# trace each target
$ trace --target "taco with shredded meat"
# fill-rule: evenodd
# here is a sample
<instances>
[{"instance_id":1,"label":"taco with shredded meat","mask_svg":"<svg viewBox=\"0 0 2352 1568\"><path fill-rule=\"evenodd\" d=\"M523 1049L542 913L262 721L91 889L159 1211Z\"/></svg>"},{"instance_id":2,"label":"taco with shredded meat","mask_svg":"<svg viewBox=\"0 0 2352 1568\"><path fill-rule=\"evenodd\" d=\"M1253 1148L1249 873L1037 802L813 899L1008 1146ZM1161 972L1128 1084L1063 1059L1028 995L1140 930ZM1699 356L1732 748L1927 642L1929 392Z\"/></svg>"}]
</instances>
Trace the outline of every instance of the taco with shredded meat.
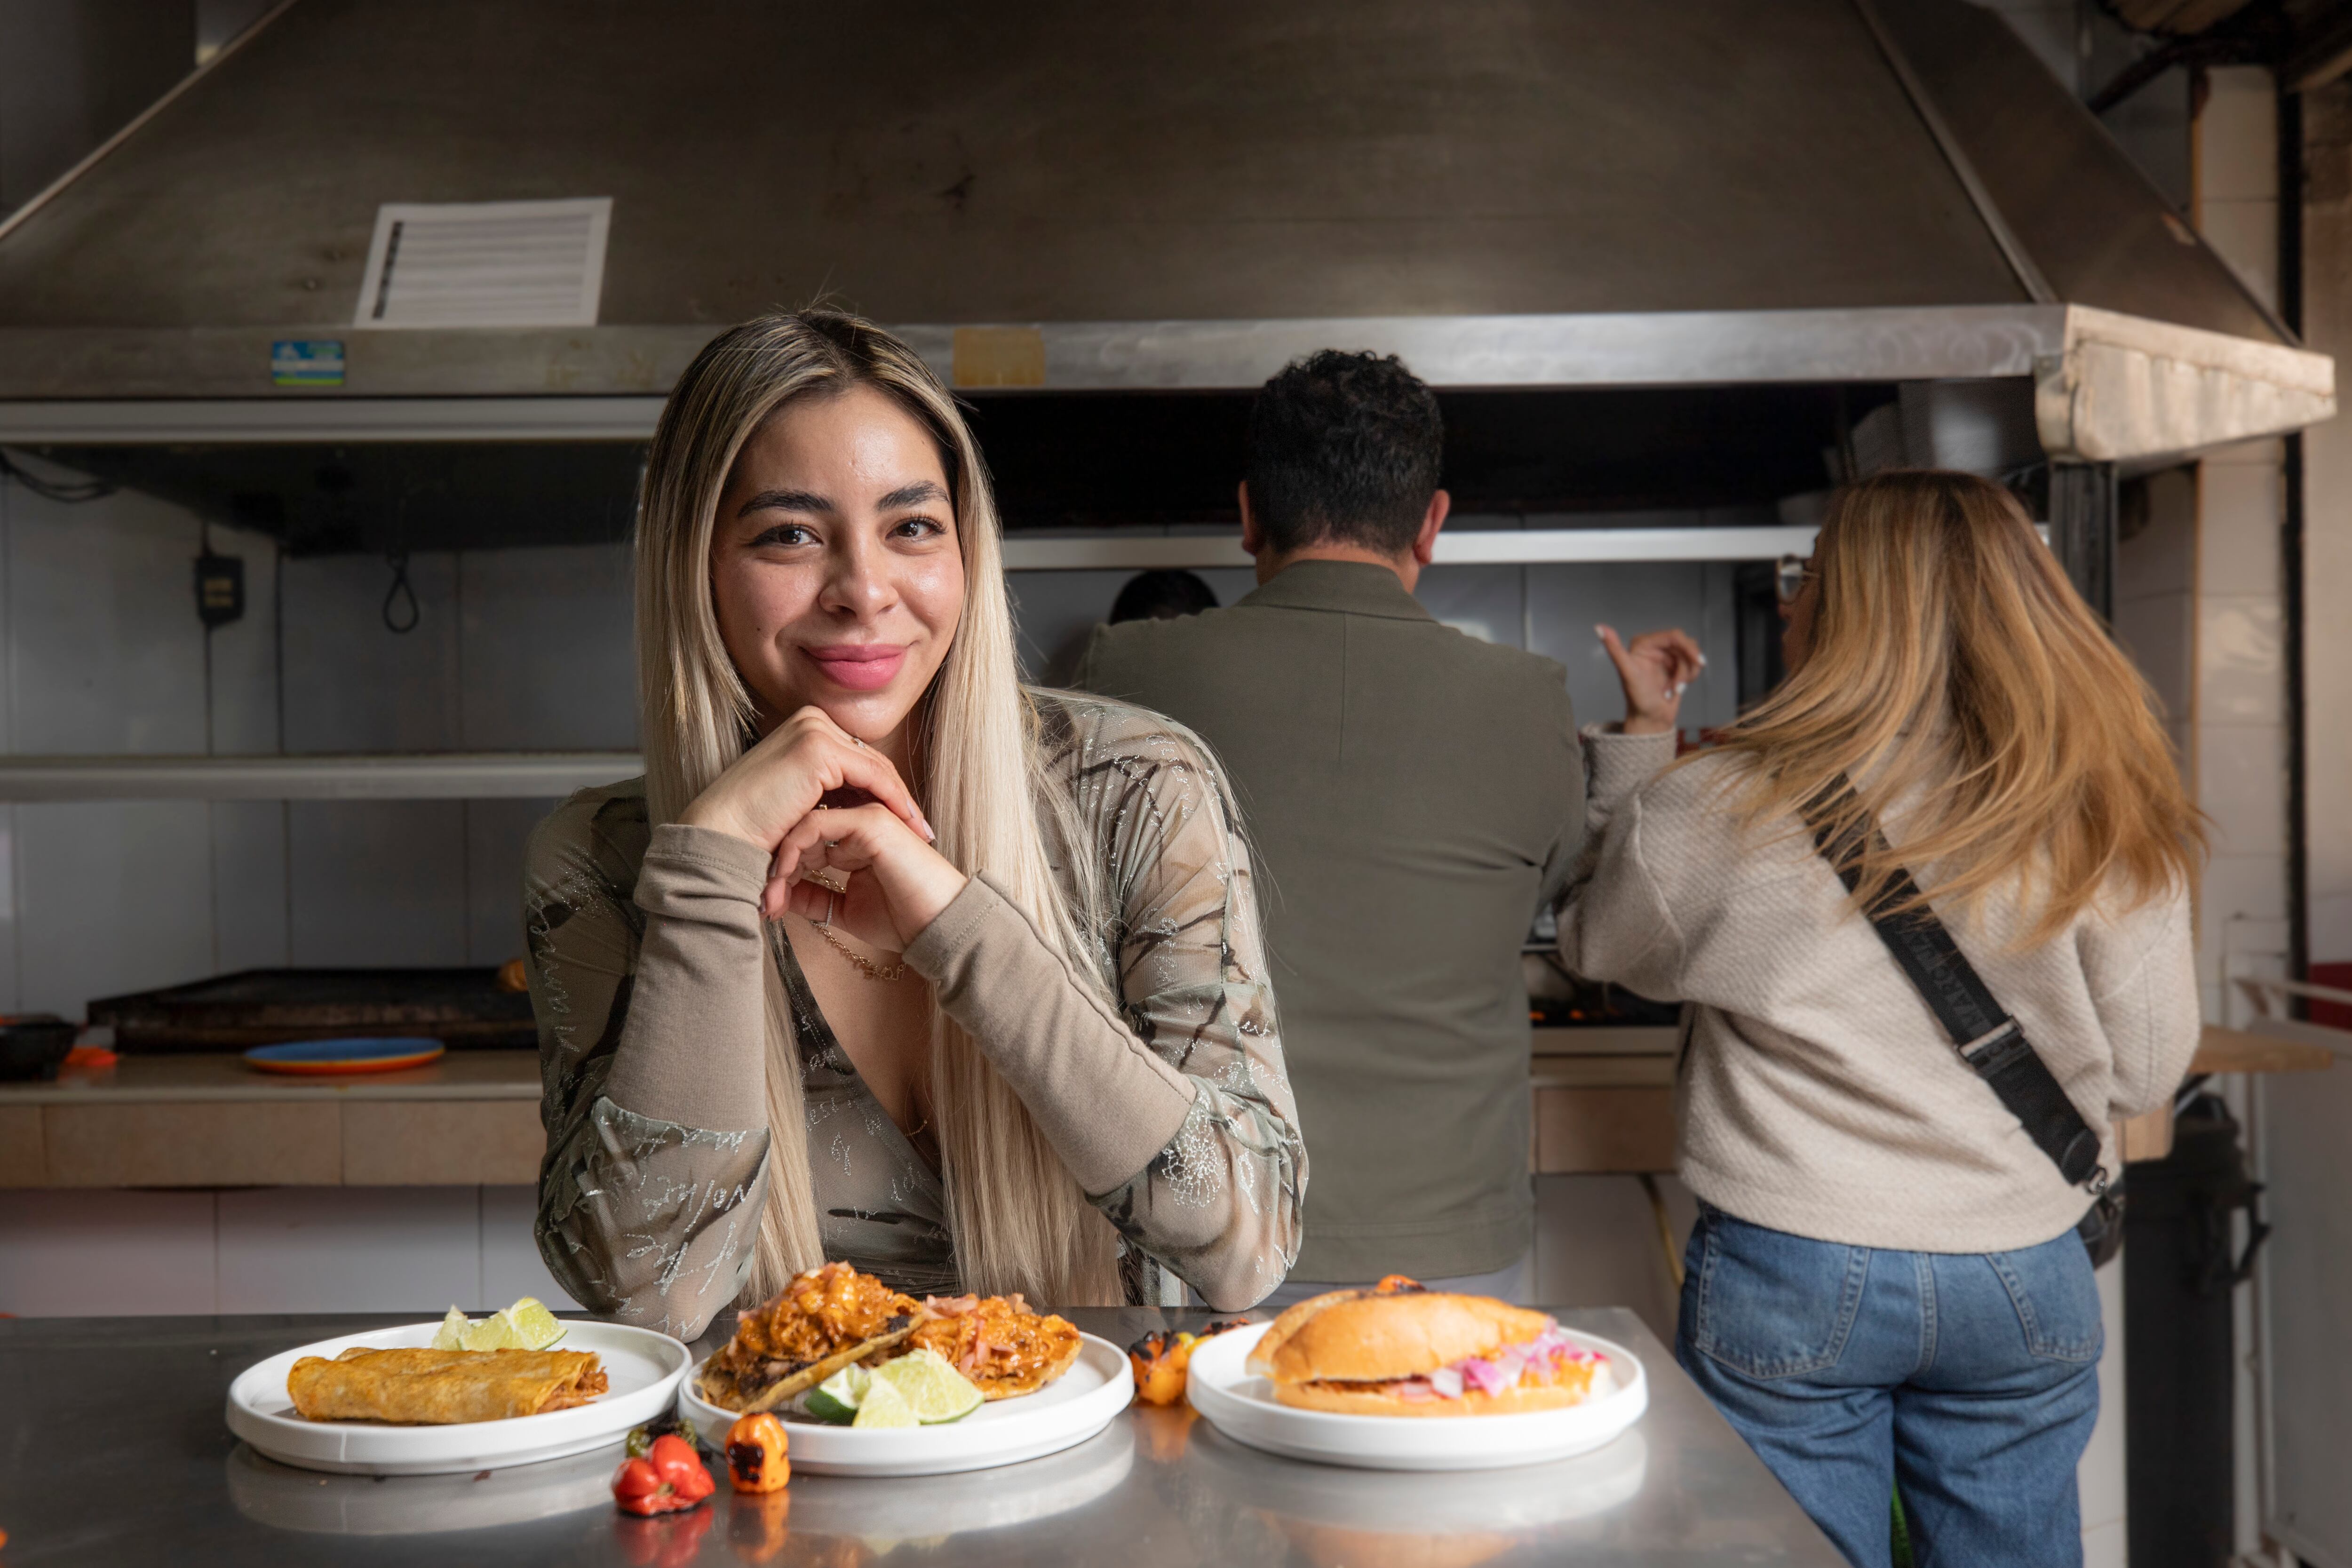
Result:
<instances>
[{"instance_id":1,"label":"taco with shredded meat","mask_svg":"<svg viewBox=\"0 0 2352 1568\"><path fill-rule=\"evenodd\" d=\"M772 1302L741 1314L733 1340L707 1362L697 1384L703 1398L719 1407L745 1414L770 1410L843 1368L901 1344L915 1331L921 1310L914 1300L843 1262L832 1262L796 1276Z\"/></svg>"},{"instance_id":2,"label":"taco with shredded meat","mask_svg":"<svg viewBox=\"0 0 2352 1568\"><path fill-rule=\"evenodd\" d=\"M904 1341L873 1357L878 1362L928 1348L939 1353L980 1389L984 1400L996 1401L1035 1392L1059 1378L1075 1363L1081 1347L1080 1331L1060 1316L1036 1313L1018 1293L1006 1297L926 1298L913 1332Z\"/></svg>"}]
</instances>

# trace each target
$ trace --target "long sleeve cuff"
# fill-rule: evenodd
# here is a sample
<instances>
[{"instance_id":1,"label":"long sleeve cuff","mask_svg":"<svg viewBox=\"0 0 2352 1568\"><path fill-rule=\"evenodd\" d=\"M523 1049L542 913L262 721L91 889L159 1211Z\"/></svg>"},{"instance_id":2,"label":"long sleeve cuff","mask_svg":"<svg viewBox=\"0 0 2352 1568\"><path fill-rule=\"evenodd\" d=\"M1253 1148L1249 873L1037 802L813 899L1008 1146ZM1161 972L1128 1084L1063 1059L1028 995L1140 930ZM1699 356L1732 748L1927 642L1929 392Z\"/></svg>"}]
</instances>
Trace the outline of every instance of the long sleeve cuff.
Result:
<instances>
[{"instance_id":1,"label":"long sleeve cuff","mask_svg":"<svg viewBox=\"0 0 2352 1568\"><path fill-rule=\"evenodd\" d=\"M759 905L772 858L755 845L712 829L669 824L654 828L634 897L647 918L625 1019L604 1092L614 1103L638 1115L698 1129L724 1131L765 1129L765 930Z\"/></svg>"},{"instance_id":2,"label":"long sleeve cuff","mask_svg":"<svg viewBox=\"0 0 2352 1568\"><path fill-rule=\"evenodd\" d=\"M1595 808L1606 814L1673 762L1676 754L1677 734L1673 731L1643 735L1629 735L1591 723L1580 730L1589 774L1588 799Z\"/></svg>"},{"instance_id":3,"label":"long sleeve cuff","mask_svg":"<svg viewBox=\"0 0 2352 1568\"><path fill-rule=\"evenodd\" d=\"M1018 1095L1086 1194L1106 1194L1133 1178L1173 1140L1190 1110L1195 1090L1192 1081L1159 1058L1040 935L1025 915L981 877L971 878L964 889L906 949L905 960L933 984L940 1005L965 1028Z\"/></svg>"}]
</instances>

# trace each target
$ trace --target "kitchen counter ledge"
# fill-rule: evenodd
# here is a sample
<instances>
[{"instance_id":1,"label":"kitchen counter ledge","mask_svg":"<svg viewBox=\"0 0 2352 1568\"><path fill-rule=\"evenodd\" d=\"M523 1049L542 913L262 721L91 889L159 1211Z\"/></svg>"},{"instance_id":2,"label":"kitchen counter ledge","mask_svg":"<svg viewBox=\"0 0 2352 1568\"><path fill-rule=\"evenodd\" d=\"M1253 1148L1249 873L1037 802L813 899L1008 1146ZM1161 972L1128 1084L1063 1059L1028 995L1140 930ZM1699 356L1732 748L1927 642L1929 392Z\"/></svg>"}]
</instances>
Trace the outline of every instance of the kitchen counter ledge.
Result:
<instances>
[{"instance_id":1,"label":"kitchen counter ledge","mask_svg":"<svg viewBox=\"0 0 2352 1568\"><path fill-rule=\"evenodd\" d=\"M537 1057L530 1051L453 1051L428 1067L341 1079L261 1074L233 1055L125 1056L111 1070L68 1070L56 1081L0 1084L0 1188L533 1184L543 1149ZM1675 1168L1674 1083L1679 1030L1595 1027L1531 1030L1532 1173L1538 1174L1663 1173ZM2210 1026L2191 1070L2207 1073L2313 1070L2332 1065L2333 1055L2317 1046ZM2126 1125L2123 1145L2128 1160L2160 1158L2170 1147L2169 1116L2161 1114Z\"/></svg>"}]
</instances>

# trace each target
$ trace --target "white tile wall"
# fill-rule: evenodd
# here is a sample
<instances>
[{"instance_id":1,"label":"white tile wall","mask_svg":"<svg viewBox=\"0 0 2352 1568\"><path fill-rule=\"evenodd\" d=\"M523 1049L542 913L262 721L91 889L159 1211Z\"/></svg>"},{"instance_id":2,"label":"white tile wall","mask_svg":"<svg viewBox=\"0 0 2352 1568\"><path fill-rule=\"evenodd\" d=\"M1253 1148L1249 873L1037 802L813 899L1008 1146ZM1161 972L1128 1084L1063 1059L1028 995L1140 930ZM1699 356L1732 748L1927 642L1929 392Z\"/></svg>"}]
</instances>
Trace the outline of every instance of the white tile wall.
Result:
<instances>
[{"instance_id":1,"label":"white tile wall","mask_svg":"<svg viewBox=\"0 0 2352 1568\"><path fill-rule=\"evenodd\" d=\"M245 563L246 610L240 620L213 629L210 635L211 750L219 754L269 753L278 751L279 710L277 605L278 562L276 545L268 537L215 525L209 530L213 552L238 557Z\"/></svg>"},{"instance_id":2,"label":"white tile wall","mask_svg":"<svg viewBox=\"0 0 2352 1568\"><path fill-rule=\"evenodd\" d=\"M407 574L419 605L415 628L397 635L385 626L382 607L392 583L392 570L381 557L335 556L287 561L285 570L283 680L288 752L452 751L461 748L458 577L456 556L444 552L412 556Z\"/></svg>"},{"instance_id":3,"label":"white tile wall","mask_svg":"<svg viewBox=\"0 0 2352 1568\"><path fill-rule=\"evenodd\" d=\"M2078 1489L2086 1568L2104 1563L2124 1568L2126 1522L2126 1409L2124 1270L2118 1262L2098 1272L2097 1279L2105 1342L2099 1367L2100 1410L2092 1437L2078 1468Z\"/></svg>"},{"instance_id":4,"label":"white tile wall","mask_svg":"<svg viewBox=\"0 0 2352 1568\"><path fill-rule=\"evenodd\" d=\"M467 552L457 558L459 704L458 743L466 749L630 749L638 744L629 547L610 546L519 549Z\"/></svg>"},{"instance_id":5,"label":"white tile wall","mask_svg":"<svg viewBox=\"0 0 2352 1568\"><path fill-rule=\"evenodd\" d=\"M2198 803L2213 818L2215 851L2234 856L2267 857L2283 863L2286 853L2286 735L2284 726L2209 725L2199 731L2196 772Z\"/></svg>"},{"instance_id":6,"label":"white tile wall","mask_svg":"<svg viewBox=\"0 0 2352 1568\"><path fill-rule=\"evenodd\" d=\"M396 1188L283 1187L221 1191L217 1198L218 1310L225 1313L349 1310L352 1301L365 1301L369 1310L416 1310L425 1317L480 1298L479 1188L473 1186Z\"/></svg>"},{"instance_id":7,"label":"white tile wall","mask_svg":"<svg viewBox=\"0 0 2352 1568\"><path fill-rule=\"evenodd\" d=\"M79 1017L89 999L194 980L215 971L211 921L212 839L209 812L202 801L24 804L15 806L19 1010Z\"/></svg>"},{"instance_id":8,"label":"white tile wall","mask_svg":"<svg viewBox=\"0 0 2352 1568\"><path fill-rule=\"evenodd\" d=\"M214 1194L210 1192L56 1190L11 1193L0 1207L0 1310L22 1316L206 1314L217 1310Z\"/></svg>"},{"instance_id":9,"label":"white tile wall","mask_svg":"<svg viewBox=\"0 0 2352 1568\"><path fill-rule=\"evenodd\" d=\"M2284 521L2284 482L2282 453L2270 442L2252 448L2232 447L2230 458L2209 459L2202 467L2200 481L2203 506L2213 523L2221 548L2209 552L2200 564L2198 581L2206 594L2273 598L2281 592L2280 534Z\"/></svg>"},{"instance_id":10,"label":"white tile wall","mask_svg":"<svg viewBox=\"0 0 2352 1568\"><path fill-rule=\"evenodd\" d=\"M503 1307L527 1293L561 1310L577 1309L540 1262L531 1234L533 1192L521 1185L443 1188L275 1188L219 1191L45 1191L13 1193L0 1207L0 1311L25 1316L143 1315L173 1313L415 1311L436 1317L454 1303L473 1313Z\"/></svg>"},{"instance_id":11,"label":"white tile wall","mask_svg":"<svg viewBox=\"0 0 2352 1568\"><path fill-rule=\"evenodd\" d=\"M292 962L289 920L287 858L290 823L288 803L274 801L216 801L209 804L213 874L211 924L214 973L230 973L245 969L285 967Z\"/></svg>"},{"instance_id":12,"label":"white tile wall","mask_svg":"<svg viewBox=\"0 0 2352 1568\"><path fill-rule=\"evenodd\" d=\"M10 746L16 751L89 754L201 752L205 748L205 659L203 629L195 616L192 562L198 550L199 528L192 515L158 500L123 491L95 506L49 502L11 483L7 522Z\"/></svg>"},{"instance_id":13,"label":"white tile wall","mask_svg":"<svg viewBox=\"0 0 2352 1568\"><path fill-rule=\"evenodd\" d=\"M296 801L288 805L290 880L289 900L293 962L301 966L454 966L467 963L467 803L451 800L415 801Z\"/></svg>"},{"instance_id":14,"label":"white tile wall","mask_svg":"<svg viewBox=\"0 0 2352 1568\"><path fill-rule=\"evenodd\" d=\"M2200 595L2198 621L2199 674L2196 717L2202 724L2276 726L2283 718L2282 611L2276 595L2203 594ZM2208 512L2209 519L2220 521L2218 514Z\"/></svg>"},{"instance_id":15,"label":"white tile wall","mask_svg":"<svg viewBox=\"0 0 2352 1568\"><path fill-rule=\"evenodd\" d=\"M1535 1177L1538 1210L1535 1237L1535 1301L1554 1307L1629 1306L1668 1347L1674 1342L1679 1300L1652 1208L1636 1177L1612 1175L1556 1175ZM1680 1257L1696 1216L1696 1201L1677 1179L1662 1175L1657 1181L1667 1207L1676 1258Z\"/></svg>"},{"instance_id":16,"label":"white tile wall","mask_svg":"<svg viewBox=\"0 0 2352 1568\"><path fill-rule=\"evenodd\" d=\"M524 1295L533 1296L556 1310L573 1310L579 1305L557 1284L539 1255L532 1229L537 1197L532 1188L516 1185L486 1185L480 1188L479 1233L481 1287L477 1300L487 1308L504 1307Z\"/></svg>"},{"instance_id":17,"label":"white tile wall","mask_svg":"<svg viewBox=\"0 0 2352 1568\"><path fill-rule=\"evenodd\" d=\"M2199 229L2259 299L2275 309L2278 279L2275 89L2271 72L2259 66L2228 66L2208 69L2208 96L2193 129L2198 142L2196 217Z\"/></svg>"},{"instance_id":18,"label":"white tile wall","mask_svg":"<svg viewBox=\"0 0 2352 1568\"><path fill-rule=\"evenodd\" d=\"M2207 69L2207 97L2196 126L2200 154L2199 201L2276 200L2278 194L2274 79L2269 69L2261 66L2220 66Z\"/></svg>"}]
</instances>

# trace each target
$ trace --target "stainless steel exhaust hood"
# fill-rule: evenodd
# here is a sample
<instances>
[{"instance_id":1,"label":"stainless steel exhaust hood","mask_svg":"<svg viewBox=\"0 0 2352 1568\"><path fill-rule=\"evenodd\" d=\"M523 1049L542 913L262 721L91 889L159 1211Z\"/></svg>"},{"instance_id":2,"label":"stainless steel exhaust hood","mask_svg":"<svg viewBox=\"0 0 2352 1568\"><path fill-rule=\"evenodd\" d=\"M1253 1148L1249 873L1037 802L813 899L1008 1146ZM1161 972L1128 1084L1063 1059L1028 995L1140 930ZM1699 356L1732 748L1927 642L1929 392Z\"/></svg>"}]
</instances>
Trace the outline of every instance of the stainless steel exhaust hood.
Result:
<instances>
[{"instance_id":1,"label":"stainless steel exhaust hood","mask_svg":"<svg viewBox=\"0 0 2352 1568\"><path fill-rule=\"evenodd\" d=\"M2300 349L1994 16L1956 0L1203 0L1184 5L742 4L721 0L297 0L0 230L0 439L19 443L641 437L682 364L723 323L824 295L901 328L961 385L1065 390L1245 388L1305 348L1389 348L1444 387L1540 388L2032 377L2042 443L2053 458L2136 460L2298 427L2334 412L2332 361ZM387 331L352 325L381 205L609 197L609 236L595 325ZM341 385L273 385L273 346L290 340L341 343Z\"/></svg>"}]
</instances>

